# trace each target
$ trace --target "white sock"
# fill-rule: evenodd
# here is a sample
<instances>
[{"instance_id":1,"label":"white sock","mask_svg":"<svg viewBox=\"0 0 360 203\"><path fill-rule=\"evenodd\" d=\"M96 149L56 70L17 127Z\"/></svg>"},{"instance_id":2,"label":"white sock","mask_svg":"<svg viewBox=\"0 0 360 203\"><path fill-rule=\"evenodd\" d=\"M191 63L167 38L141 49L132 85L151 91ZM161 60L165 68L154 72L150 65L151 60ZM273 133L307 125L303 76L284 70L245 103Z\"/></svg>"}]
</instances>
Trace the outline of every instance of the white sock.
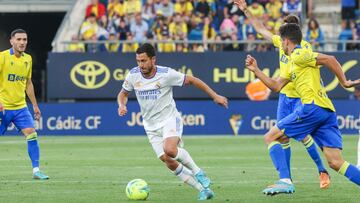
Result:
<instances>
[{"instance_id":1,"label":"white sock","mask_svg":"<svg viewBox=\"0 0 360 203\"><path fill-rule=\"evenodd\" d=\"M178 153L174 159L181 163L189 169L191 170L194 175L197 174L200 170L200 168L196 165L194 161L191 157L189 153L184 149L182 148L178 148Z\"/></svg>"},{"instance_id":2,"label":"white sock","mask_svg":"<svg viewBox=\"0 0 360 203\"><path fill-rule=\"evenodd\" d=\"M287 178L283 178L285 179L280 179L280 181L290 184L292 184L292 183L291 179Z\"/></svg>"},{"instance_id":3,"label":"white sock","mask_svg":"<svg viewBox=\"0 0 360 203\"><path fill-rule=\"evenodd\" d=\"M40 171L39 168L40 167L34 167L33 170L33 174L39 171Z\"/></svg>"},{"instance_id":4,"label":"white sock","mask_svg":"<svg viewBox=\"0 0 360 203\"><path fill-rule=\"evenodd\" d=\"M359 135L358 148L357 152L358 158L357 167L360 168L360 129L359 131Z\"/></svg>"},{"instance_id":5,"label":"white sock","mask_svg":"<svg viewBox=\"0 0 360 203\"><path fill-rule=\"evenodd\" d=\"M193 176L192 172L187 168L181 164L179 164L179 165L175 171L173 171L176 176L178 176L179 179L185 183L193 187L199 191L203 190L204 189L201 184L197 182Z\"/></svg>"}]
</instances>

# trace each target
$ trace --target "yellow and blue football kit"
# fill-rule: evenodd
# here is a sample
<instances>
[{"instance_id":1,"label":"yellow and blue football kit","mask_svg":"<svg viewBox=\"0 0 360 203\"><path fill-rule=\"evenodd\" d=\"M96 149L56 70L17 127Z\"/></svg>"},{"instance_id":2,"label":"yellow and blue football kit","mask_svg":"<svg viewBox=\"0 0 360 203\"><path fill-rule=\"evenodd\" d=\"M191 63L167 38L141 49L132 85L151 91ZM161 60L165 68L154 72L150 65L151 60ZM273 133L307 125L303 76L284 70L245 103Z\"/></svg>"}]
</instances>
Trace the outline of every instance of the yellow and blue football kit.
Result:
<instances>
[{"instance_id":1,"label":"yellow and blue football kit","mask_svg":"<svg viewBox=\"0 0 360 203\"><path fill-rule=\"evenodd\" d=\"M342 138L338 127L335 109L330 99L328 98L320 76L320 70L316 64L316 59L319 54L298 45L292 52L289 59L289 64L290 68L282 72L280 76L289 80L294 84L295 89L299 94L303 105L293 113L281 120L277 125L287 136L298 140L299 141L303 140L307 135L311 134L318 145L320 147L342 148Z\"/></svg>"},{"instance_id":2,"label":"yellow and blue football kit","mask_svg":"<svg viewBox=\"0 0 360 203\"><path fill-rule=\"evenodd\" d=\"M277 112L277 122L278 122L285 117L293 112L302 105L301 103L300 96L296 91L293 83L289 82L288 84L284 86L280 92L279 96ZM286 72L289 67L289 58L285 53L282 47L280 35L273 35L272 39L273 45L279 49L279 58L280 74L284 72ZM303 40L302 39L301 46L306 48L307 49L312 50L312 49L311 45L307 42Z\"/></svg>"},{"instance_id":3,"label":"yellow and blue football kit","mask_svg":"<svg viewBox=\"0 0 360 203\"><path fill-rule=\"evenodd\" d=\"M30 55L23 53L20 57L16 57L12 48L0 53L0 102L4 106L4 111L0 113L1 121L0 130L0 134L4 134L6 131L8 126L12 121L18 130L21 130L25 128L34 128L34 124L33 119L27 107L25 98L26 98L25 92L28 80L31 79L32 69L32 59Z\"/></svg>"},{"instance_id":4,"label":"yellow and blue football kit","mask_svg":"<svg viewBox=\"0 0 360 203\"><path fill-rule=\"evenodd\" d=\"M5 109L0 114L0 135L5 133L10 123L13 123L19 131L26 128L34 128L34 121L27 107L25 97L26 99L25 90L26 92L27 82L31 79L32 71L32 60L31 56L23 52L20 57L15 56L13 48L0 52L0 101ZM26 137L28 148L28 153L32 163L33 171L33 178L44 180L49 179L49 177L39 171L39 161L40 157L39 146L37 140L37 132L33 132L30 134L26 135Z\"/></svg>"},{"instance_id":5,"label":"yellow and blue football kit","mask_svg":"<svg viewBox=\"0 0 360 203\"><path fill-rule=\"evenodd\" d=\"M279 94L279 97L277 111L277 123L284 118L296 111L302 107L300 96L296 90L293 82L289 82L281 91ZM273 35L272 39L273 45L279 49L279 55L280 75L290 70L289 61L290 61L289 56L286 55L282 47L281 37L278 35ZM311 136L304 145L308 153L313 160L317 167L320 174L327 171L320 157L317 147L314 142ZM291 177L290 165L291 153L291 148L290 142L281 144L285 155L286 164L287 164L290 177ZM312 51L312 47L307 41L301 40L301 46L307 50ZM282 173L283 171L279 172Z\"/></svg>"}]
</instances>

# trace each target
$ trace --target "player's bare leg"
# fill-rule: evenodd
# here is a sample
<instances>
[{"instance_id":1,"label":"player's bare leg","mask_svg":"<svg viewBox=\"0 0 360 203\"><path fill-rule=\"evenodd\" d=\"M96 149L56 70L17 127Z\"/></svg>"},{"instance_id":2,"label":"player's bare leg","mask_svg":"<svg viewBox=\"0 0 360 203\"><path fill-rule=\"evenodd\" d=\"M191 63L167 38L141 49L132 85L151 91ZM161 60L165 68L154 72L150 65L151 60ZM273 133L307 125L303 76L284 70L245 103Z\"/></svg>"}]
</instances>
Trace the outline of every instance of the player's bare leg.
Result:
<instances>
[{"instance_id":1,"label":"player's bare leg","mask_svg":"<svg viewBox=\"0 0 360 203\"><path fill-rule=\"evenodd\" d=\"M164 159L171 167L173 164L173 162L169 161L168 158L178 163L178 165L174 172L181 180L190 185L194 187L200 191L199 196L199 200L203 200L210 199L215 195L208 187L204 187L194 173L194 171L201 172L200 168L196 165L186 150L178 147L178 143L180 142L180 138L176 136L172 136L174 137L169 137L164 140L164 149L165 155ZM181 174L186 174L182 176L178 176ZM205 178L207 178L204 173Z\"/></svg>"},{"instance_id":2,"label":"player's bare leg","mask_svg":"<svg viewBox=\"0 0 360 203\"><path fill-rule=\"evenodd\" d=\"M345 176L351 181L360 186L360 170L355 166L349 163L343 159L341 152L341 150L337 148L334 148L324 147L323 150L325 156L327 160L330 167L331 168L341 174Z\"/></svg>"},{"instance_id":3,"label":"player's bare leg","mask_svg":"<svg viewBox=\"0 0 360 203\"><path fill-rule=\"evenodd\" d=\"M26 138L28 145L28 153L32 163L33 171L33 177L34 179L45 180L49 179L49 177L40 171L39 166L40 153L38 144L37 139L37 134L34 128L25 128L21 130L23 134Z\"/></svg>"}]
</instances>

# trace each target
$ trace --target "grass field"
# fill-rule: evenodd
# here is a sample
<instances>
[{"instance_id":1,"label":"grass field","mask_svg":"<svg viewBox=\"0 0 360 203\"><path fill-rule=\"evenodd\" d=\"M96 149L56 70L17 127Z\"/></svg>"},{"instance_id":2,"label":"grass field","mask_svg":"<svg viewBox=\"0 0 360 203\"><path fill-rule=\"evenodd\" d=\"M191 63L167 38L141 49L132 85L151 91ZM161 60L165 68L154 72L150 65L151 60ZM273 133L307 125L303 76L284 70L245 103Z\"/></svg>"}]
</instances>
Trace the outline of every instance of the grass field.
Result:
<instances>
[{"instance_id":1,"label":"grass field","mask_svg":"<svg viewBox=\"0 0 360 203\"><path fill-rule=\"evenodd\" d=\"M156 157L145 137L74 137L66 136L62 137L40 137L42 169L52 178L48 181L36 181L31 179L31 169L27 154L27 148L24 139L20 137L0 137L0 203L25 203L29 202L44 203L53 203L84 202L88 203L119 202L130 202L125 195L125 187L128 181L135 178L141 178L147 181L151 189L150 195L147 202L196 202L197 191L179 182ZM293 177L296 187L296 193L292 195L280 195L272 197L264 196L261 192L263 188L277 179L277 175L272 165L261 136L254 137L185 137L185 146L198 164L205 170L213 181L213 189L216 194L216 198L210 202L327 202L360 202L360 188L342 176L330 171L332 182L331 188L327 190L320 190L317 171L302 145L293 141L292 145L293 149L292 168ZM357 147L357 136L344 136L344 157L349 161L355 164Z\"/></svg>"}]
</instances>

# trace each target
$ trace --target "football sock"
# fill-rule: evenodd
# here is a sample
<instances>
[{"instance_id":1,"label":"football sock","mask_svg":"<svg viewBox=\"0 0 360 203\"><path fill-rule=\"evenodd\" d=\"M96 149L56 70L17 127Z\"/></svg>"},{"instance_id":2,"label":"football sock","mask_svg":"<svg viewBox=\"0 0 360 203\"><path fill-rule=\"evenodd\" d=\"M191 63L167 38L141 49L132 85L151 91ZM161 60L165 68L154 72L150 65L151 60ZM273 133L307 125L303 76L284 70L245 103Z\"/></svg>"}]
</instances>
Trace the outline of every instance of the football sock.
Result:
<instances>
[{"instance_id":1,"label":"football sock","mask_svg":"<svg viewBox=\"0 0 360 203\"><path fill-rule=\"evenodd\" d=\"M281 144L285 154L285 157L288 169L289 169L289 174L291 178L291 170L290 166L291 154L291 147L290 142L286 143Z\"/></svg>"},{"instance_id":2,"label":"football sock","mask_svg":"<svg viewBox=\"0 0 360 203\"><path fill-rule=\"evenodd\" d=\"M359 135L358 146L357 154L358 158L357 167L360 168L360 137ZM359 129L359 133L360 135L360 131Z\"/></svg>"},{"instance_id":3,"label":"football sock","mask_svg":"<svg viewBox=\"0 0 360 203\"><path fill-rule=\"evenodd\" d=\"M345 176L351 181L360 186L360 170L356 167L354 165L350 164L349 163L345 161L341 167L338 172L339 173Z\"/></svg>"},{"instance_id":4,"label":"football sock","mask_svg":"<svg viewBox=\"0 0 360 203\"><path fill-rule=\"evenodd\" d=\"M174 159L181 163L189 169L191 170L194 175L196 175L200 170L200 168L196 165L194 161L191 157L189 153L184 149L182 148L178 148L178 152L175 158Z\"/></svg>"},{"instance_id":5,"label":"football sock","mask_svg":"<svg viewBox=\"0 0 360 203\"><path fill-rule=\"evenodd\" d=\"M282 148L281 144L277 141L272 141L268 146L269 154L275 167L279 174L279 178L282 179L290 179L290 175L289 170L287 166L284 150Z\"/></svg>"},{"instance_id":6,"label":"football sock","mask_svg":"<svg viewBox=\"0 0 360 203\"><path fill-rule=\"evenodd\" d=\"M34 168L38 168L39 166L39 146L37 140L37 133L35 132L27 136L26 137L28 148L28 154L30 158L32 163L32 167Z\"/></svg>"},{"instance_id":7,"label":"football sock","mask_svg":"<svg viewBox=\"0 0 360 203\"><path fill-rule=\"evenodd\" d=\"M308 153L315 163L317 167L319 172L325 172L327 171L324 166L319 153L317 149L317 147L312 137L309 137L311 138L304 143L303 143L306 148Z\"/></svg>"},{"instance_id":8,"label":"football sock","mask_svg":"<svg viewBox=\"0 0 360 203\"><path fill-rule=\"evenodd\" d=\"M204 189L201 185L193 176L192 172L187 168L180 163L179 164L175 171L174 172L175 175L179 177L180 180L189 185L193 187L199 191L200 191Z\"/></svg>"}]
</instances>

